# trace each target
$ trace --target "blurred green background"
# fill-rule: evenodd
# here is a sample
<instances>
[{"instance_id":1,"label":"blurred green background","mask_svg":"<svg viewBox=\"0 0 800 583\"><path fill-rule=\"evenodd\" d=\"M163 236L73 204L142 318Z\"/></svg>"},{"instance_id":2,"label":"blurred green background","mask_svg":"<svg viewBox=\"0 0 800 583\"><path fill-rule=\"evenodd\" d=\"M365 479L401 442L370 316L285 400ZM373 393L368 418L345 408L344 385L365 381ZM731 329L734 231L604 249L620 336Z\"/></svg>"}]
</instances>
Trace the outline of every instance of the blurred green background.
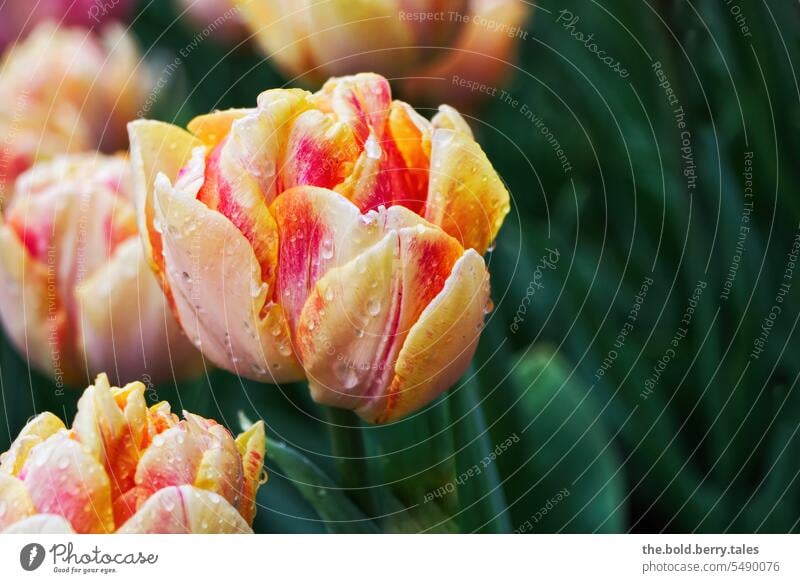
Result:
<instances>
[{"instance_id":1,"label":"blurred green background","mask_svg":"<svg viewBox=\"0 0 800 583\"><path fill-rule=\"evenodd\" d=\"M158 386L151 395L238 429L242 418L267 422L269 483L260 490L256 532L480 531L485 532L797 532L800 520L800 350L797 327L800 316L800 266L791 273L789 253L800 230L800 88L800 8L795 1L542 1L528 24L519 62L505 88L511 100L491 99L469 118L477 137L512 192L512 211L489 257L495 309L490 316L473 366L462 383L422 412L388 427L363 427L364 448L344 460L332 454L325 410L312 403L303 385L265 386L213 370L197 382ZM246 42L232 49L209 41L200 43L170 80L149 115L181 124L210 109L253 104L260 90L285 85L285 79ZM50 381L34 373L3 339L0 354L2 451L31 415L48 408L71 420L79 391L57 395ZM168 64L196 33L167 2L142 2L131 26L155 68ZM587 34L630 73L626 78L614 72L570 32ZM679 104L670 104L661 83L667 78ZM580 18L569 30L562 9ZM679 128L674 109L683 107L685 128ZM725 286L733 263L738 266L728 292ZM745 198L746 179L752 179L752 197Z\"/></svg>"}]
</instances>

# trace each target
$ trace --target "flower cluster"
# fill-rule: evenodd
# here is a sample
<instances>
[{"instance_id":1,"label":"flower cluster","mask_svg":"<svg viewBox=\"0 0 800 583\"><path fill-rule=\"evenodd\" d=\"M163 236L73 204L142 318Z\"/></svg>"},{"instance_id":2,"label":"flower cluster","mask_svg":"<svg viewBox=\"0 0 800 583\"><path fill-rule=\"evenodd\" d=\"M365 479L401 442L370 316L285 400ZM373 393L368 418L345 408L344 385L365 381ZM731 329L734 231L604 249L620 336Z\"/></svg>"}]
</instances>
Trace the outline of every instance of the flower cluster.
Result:
<instances>
[{"instance_id":1,"label":"flower cluster","mask_svg":"<svg viewBox=\"0 0 800 583\"><path fill-rule=\"evenodd\" d=\"M256 510L255 497L260 483L264 482L263 465L266 438L261 420L235 439L217 422L185 412L183 421L172 414L166 401L147 408L144 396L144 385L136 381L121 388L111 387L103 374L82 395L72 427L69 431L58 417L46 411L30 421L0 459L0 532L123 533L248 533Z\"/></svg>"},{"instance_id":2,"label":"flower cluster","mask_svg":"<svg viewBox=\"0 0 800 583\"><path fill-rule=\"evenodd\" d=\"M352 409L371 422L387 422L417 410L454 383L472 358L486 312L490 309L488 275L482 255L488 249L509 210L509 194L463 119L452 107L443 106L430 122L405 103L392 100L388 81L373 73L330 79L317 94L295 89L268 90L259 96L257 108L222 111L202 116L189 123L189 131L151 120L130 123L131 153L144 247L185 332L211 361L238 374L261 381L278 382L307 378L314 398L322 404Z\"/></svg>"}]
</instances>

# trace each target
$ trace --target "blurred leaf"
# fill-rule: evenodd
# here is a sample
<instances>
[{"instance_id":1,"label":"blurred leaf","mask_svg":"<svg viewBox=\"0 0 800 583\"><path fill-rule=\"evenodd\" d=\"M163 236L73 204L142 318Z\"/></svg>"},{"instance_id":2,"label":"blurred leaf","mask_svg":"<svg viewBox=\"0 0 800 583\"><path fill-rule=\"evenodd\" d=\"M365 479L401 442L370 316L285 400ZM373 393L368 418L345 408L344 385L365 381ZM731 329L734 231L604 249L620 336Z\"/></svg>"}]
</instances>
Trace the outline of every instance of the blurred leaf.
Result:
<instances>
[{"instance_id":1,"label":"blurred leaf","mask_svg":"<svg viewBox=\"0 0 800 583\"><path fill-rule=\"evenodd\" d=\"M503 476L509 479L508 498L517 521L514 528L542 532L623 532L626 528L625 485L621 462L613 436L603 422L601 407L597 406L590 390L580 383L564 360L550 349L539 347L523 358L514 375L517 389L522 391L511 415L516 422L516 431L521 443L510 448L508 454L497 459L502 462L511 461L518 468Z\"/></svg>"},{"instance_id":2,"label":"blurred leaf","mask_svg":"<svg viewBox=\"0 0 800 583\"><path fill-rule=\"evenodd\" d=\"M496 445L491 439L479 398L478 383L474 370L471 366L462 385L451 391L448 398L456 451L456 478L455 482L459 505L459 512L456 518L462 532L510 533L512 529L511 523L495 459L513 445L509 439Z\"/></svg>"},{"instance_id":3,"label":"blurred leaf","mask_svg":"<svg viewBox=\"0 0 800 583\"><path fill-rule=\"evenodd\" d=\"M307 458L291 447L282 442L269 443L267 450L267 459L275 462L314 508L324 521L330 533L374 533L378 531L377 526L362 513L330 478Z\"/></svg>"}]
</instances>

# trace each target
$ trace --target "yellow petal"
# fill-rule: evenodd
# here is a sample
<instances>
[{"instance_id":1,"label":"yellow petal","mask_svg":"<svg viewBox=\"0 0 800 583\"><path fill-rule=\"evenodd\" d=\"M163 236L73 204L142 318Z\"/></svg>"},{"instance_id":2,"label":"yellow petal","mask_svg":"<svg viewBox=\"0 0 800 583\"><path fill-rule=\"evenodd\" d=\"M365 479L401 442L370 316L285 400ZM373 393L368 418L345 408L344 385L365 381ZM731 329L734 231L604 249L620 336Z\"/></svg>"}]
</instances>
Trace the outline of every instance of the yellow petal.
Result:
<instances>
[{"instance_id":1,"label":"yellow petal","mask_svg":"<svg viewBox=\"0 0 800 583\"><path fill-rule=\"evenodd\" d=\"M485 253L494 239L510 209L509 194L493 167L480 147L471 137L460 131L440 129L434 131L432 143L430 184L424 214L427 220L441 227L450 235L460 241L464 248L473 248L481 255Z\"/></svg>"},{"instance_id":2,"label":"yellow petal","mask_svg":"<svg viewBox=\"0 0 800 583\"><path fill-rule=\"evenodd\" d=\"M265 478L263 471L263 466L266 447L266 440L264 422L260 420L236 438L236 445L241 456L243 469L243 483L242 496L238 508L242 516L248 524L252 524L256 511L256 491Z\"/></svg>"},{"instance_id":3,"label":"yellow petal","mask_svg":"<svg viewBox=\"0 0 800 583\"><path fill-rule=\"evenodd\" d=\"M227 110L217 111L195 117L187 126L188 131L203 142L208 148L212 148L219 144L229 133L233 122L251 113L251 109L229 109Z\"/></svg>"},{"instance_id":4,"label":"yellow petal","mask_svg":"<svg viewBox=\"0 0 800 583\"><path fill-rule=\"evenodd\" d=\"M191 433L203 442L203 452L193 484L199 488L220 494L229 502L236 507L240 504L243 486L243 480L242 459L232 435L223 427L215 422L184 412Z\"/></svg>"},{"instance_id":5,"label":"yellow petal","mask_svg":"<svg viewBox=\"0 0 800 583\"><path fill-rule=\"evenodd\" d=\"M253 533L237 510L218 494L186 485L163 488L150 497L128 521L118 530L119 534L195 534Z\"/></svg>"},{"instance_id":6,"label":"yellow petal","mask_svg":"<svg viewBox=\"0 0 800 583\"><path fill-rule=\"evenodd\" d=\"M385 422L397 419L417 410L431 401L455 383L469 366L477 346L489 297L489 276L482 257L473 250L468 250L456 263L442 290L425 309L409 332L395 365L395 376L387 396L384 410L378 417L378 422Z\"/></svg>"},{"instance_id":7,"label":"yellow petal","mask_svg":"<svg viewBox=\"0 0 800 583\"><path fill-rule=\"evenodd\" d=\"M161 236L154 224L154 194L156 177L162 173L173 181L188 161L194 148L202 146L202 142L181 128L162 122L147 120L137 120L128 124L133 185L139 228L148 260L156 273L165 285L162 252ZM165 292L169 295L169 290L165 288Z\"/></svg>"},{"instance_id":8,"label":"yellow petal","mask_svg":"<svg viewBox=\"0 0 800 583\"><path fill-rule=\"evenodd\" d=\"M111 480L112 498L116 497L133 487L136 466L143 452L143 448L147 435L147 418L143 384L138 382L130 384L122 389L112 390L106 375L102 374L97 377L94 385L85 390L78 403L78 410L73 423L72 429L80 442L91 454L102 463Z\"/></svg>"},{"instance_id":9,"label":"yellow petal","mask_svg":"<svg viewBox=\"0 0 800 583\"><path fill-rule=\"evenodd\" d=\"M0 472L0 531L21 520L35 514L36 510L26 488L22 482L15 477L4 472Z\"/></svg>"},{"instance_id":10,"label":"yellow petal","mask_svg":"<svg viewBox=\"0 0 800 583\"><path fill-rule=\"evenodd\" d=\"M49 412L44 412L35 417L25 425L9 448L9 450L0 456L0 470L12 475L17 476L30 455L31 449L44 441L61 430L65 429L64 423L56 416Z\"/></svg>"}]
</instances>

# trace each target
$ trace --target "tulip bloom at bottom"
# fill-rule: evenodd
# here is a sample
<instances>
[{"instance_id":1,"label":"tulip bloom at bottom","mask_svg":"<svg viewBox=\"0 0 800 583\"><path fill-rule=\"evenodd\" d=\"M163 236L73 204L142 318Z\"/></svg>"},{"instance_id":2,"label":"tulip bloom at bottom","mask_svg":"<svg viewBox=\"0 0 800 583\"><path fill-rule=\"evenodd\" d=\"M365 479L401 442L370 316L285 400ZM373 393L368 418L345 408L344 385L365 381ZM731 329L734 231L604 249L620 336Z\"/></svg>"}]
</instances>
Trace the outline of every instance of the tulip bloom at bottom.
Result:
<instances>
[{"instance_id":1,"label":"tulip bloom at bottom","mask_svg":"<svg viewBox=\"0 0 800 583\"><path fill-rule=\"evenodd\" d=\"M72 428L68 431L61 420L51 413L42 413L28 423L0 460L0 532L16 533L248 533L255 513L255 494L262 480L265 439L263 422L258 422L235 440L225 428L213 421L186 412L180 421L164 402L146 408L143 384L136 382L121 388L111 388L104 374L81 397Z\"/></svg>"}]
</instances>

